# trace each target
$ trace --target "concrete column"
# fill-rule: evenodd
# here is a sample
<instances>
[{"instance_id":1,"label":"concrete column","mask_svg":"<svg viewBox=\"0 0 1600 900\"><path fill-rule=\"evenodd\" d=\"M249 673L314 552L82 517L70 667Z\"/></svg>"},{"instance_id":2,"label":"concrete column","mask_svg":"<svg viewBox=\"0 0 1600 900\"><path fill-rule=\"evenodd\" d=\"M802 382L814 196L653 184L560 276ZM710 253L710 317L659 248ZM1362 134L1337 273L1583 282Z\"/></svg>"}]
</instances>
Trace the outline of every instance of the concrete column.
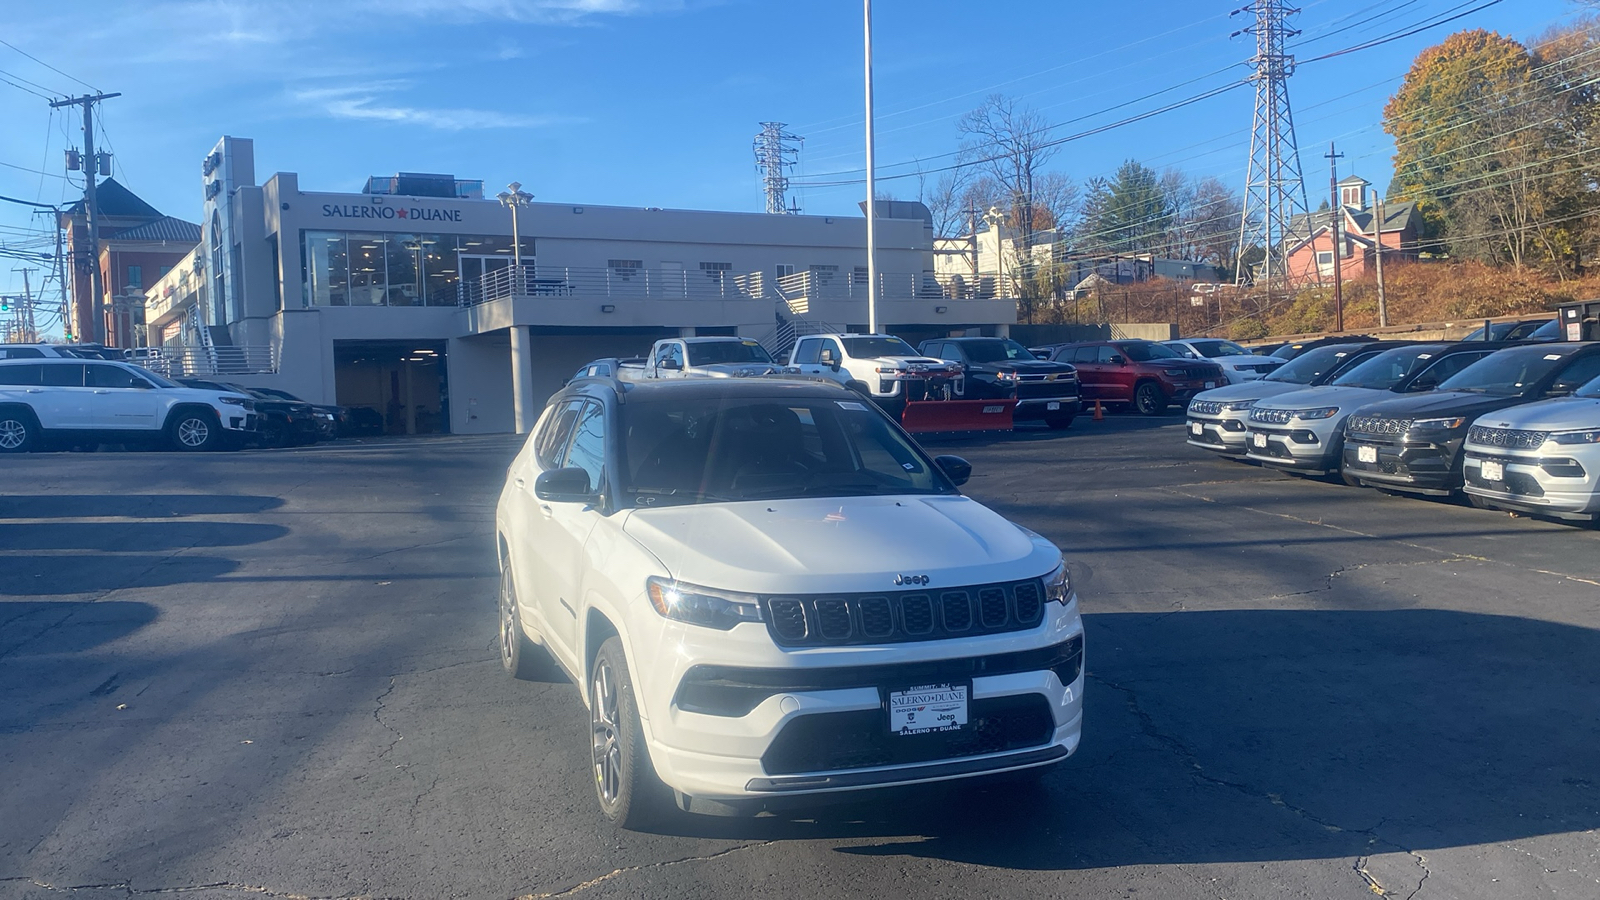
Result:
<instances>
[{"instance_id":1,"label":"concrete column","mask_svg":"<svg viewBox=\"0 0 1600 900\"><path fill-rule=\"evenodd\" d=\"M1011 326L1006 323L995 324L995 336L1001 338L1009 338Z\"/></svg>"},{"instance_id":2,"label":"concrete column","mask_svg":"<svg viewBox=\"0 0 1600 900\"><path fill-rule=\"evenodd\" d=\"M692 327L681 327L678 329L679 333L679 337L687 338L688 337L696 337L696 328Z\"/></svg>"},{"instance_id":3,"label":"concrete column","mask_svg":"<svg viewBox=\"0 0 1600 900\"><path fill-rule=\"evenodd\" d=\"M512 326L510 329L514 411L514 425L516 433L525 434L531 431L539 412L533 397L532 339L529 326Z\"/></svg>"}]
</instances>

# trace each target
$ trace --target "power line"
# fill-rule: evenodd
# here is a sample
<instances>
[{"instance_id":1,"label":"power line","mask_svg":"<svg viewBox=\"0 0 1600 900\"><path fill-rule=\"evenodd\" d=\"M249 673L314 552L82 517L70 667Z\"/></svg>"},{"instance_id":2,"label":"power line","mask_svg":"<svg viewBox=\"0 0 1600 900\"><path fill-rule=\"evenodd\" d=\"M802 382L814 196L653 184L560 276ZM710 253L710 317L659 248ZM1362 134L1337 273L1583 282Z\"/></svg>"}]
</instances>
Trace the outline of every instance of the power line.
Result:
<instances>
[{"instance_id":1,"label":"power line","mask_svg":"<svg viewBox=\"0 0 1600 900\"><path fill-rule=\"evenodd\" d=\"M23 56L48 69L98 93L99 88L73 76L41 60L7 41L0 39L0 44L10 48Z\"/></svg>"},{"instance_id":2,"label":"power line","mask_svg":"<svg viewBox=\"0 0 1600 900\"><path fill-rule=\"evenodd\" d=\"M1420 33L1499 4L1503 0L1488 0L1478 6L1452 16L1412 27L1406 30L1389 34L1373 40L1307 59L1305 63L1316 62L1371 48Z\"/></svg>"}]
</instances>

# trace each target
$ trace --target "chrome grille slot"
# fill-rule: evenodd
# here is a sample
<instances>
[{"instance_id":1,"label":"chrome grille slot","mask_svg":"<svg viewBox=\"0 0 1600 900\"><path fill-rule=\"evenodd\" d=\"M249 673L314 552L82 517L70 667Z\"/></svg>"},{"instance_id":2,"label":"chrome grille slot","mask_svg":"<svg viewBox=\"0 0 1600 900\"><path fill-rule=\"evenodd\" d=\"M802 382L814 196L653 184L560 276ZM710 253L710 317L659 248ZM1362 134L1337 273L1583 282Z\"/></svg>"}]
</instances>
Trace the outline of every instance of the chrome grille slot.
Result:
<instances>
[{"instance_id":1,"label":"chrome grille slot","mask_svg":"<svg viewBox=\"0 0 1600 900\"><path fill-rule=\"evenodd\" d=\"M972 621L971 605L969 595L964 591L952 591L941 594L941 607L944 627L947 631L956 632L965 631L971 627Z\"/></svg>"}]
</instances>

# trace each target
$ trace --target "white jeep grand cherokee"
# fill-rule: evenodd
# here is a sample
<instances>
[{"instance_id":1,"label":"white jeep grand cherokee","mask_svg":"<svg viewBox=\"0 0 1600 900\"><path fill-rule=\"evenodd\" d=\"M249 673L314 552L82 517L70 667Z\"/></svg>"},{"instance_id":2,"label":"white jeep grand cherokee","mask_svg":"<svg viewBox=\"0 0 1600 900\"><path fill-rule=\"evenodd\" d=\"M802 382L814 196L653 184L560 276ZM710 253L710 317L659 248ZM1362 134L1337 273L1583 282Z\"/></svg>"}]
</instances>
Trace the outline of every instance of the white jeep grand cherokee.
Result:
<instances>
[{"instance_id":1,"label":"white jeep grand cherokee","mask_svg":"<svg viewBox=\"0 0 1600 900\"><path fill-rule=\"evenodd\" d=\"M1053 544L958 493L971 468L956 456L931 459L871 402L833 385L775 379L691 380L644 384L580 378L551 399L528 442L512 463L497 508L501 661L511 674L529 678L541 665L538 643L575 682L591 712L593 777L603 813L624 828L637 825L671 805L694 812L750 812L847 791L1045 767L1069 756L1078 746L1082 718L1083 626L1061 553Z\"/></svg>"}]
</instances>

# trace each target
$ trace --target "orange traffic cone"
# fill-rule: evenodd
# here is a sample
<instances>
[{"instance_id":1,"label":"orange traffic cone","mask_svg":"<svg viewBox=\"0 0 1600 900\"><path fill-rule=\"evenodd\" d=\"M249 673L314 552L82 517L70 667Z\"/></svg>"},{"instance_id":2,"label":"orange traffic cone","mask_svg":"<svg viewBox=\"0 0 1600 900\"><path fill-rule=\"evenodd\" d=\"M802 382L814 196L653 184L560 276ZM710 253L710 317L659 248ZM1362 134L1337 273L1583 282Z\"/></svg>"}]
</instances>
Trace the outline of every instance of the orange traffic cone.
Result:
<instances>
[{"instance_id":1,"label":"orange traffic cone","mask_svg":"<svg viewBox=\"0 0 1600 900\"><path fill-rule=\"evenodd\" d=\"M1093 421L1103 421L1103 416L1102 406L1100 400L1096 399L1094 403Z\"/></svg>"}]
</instances>

